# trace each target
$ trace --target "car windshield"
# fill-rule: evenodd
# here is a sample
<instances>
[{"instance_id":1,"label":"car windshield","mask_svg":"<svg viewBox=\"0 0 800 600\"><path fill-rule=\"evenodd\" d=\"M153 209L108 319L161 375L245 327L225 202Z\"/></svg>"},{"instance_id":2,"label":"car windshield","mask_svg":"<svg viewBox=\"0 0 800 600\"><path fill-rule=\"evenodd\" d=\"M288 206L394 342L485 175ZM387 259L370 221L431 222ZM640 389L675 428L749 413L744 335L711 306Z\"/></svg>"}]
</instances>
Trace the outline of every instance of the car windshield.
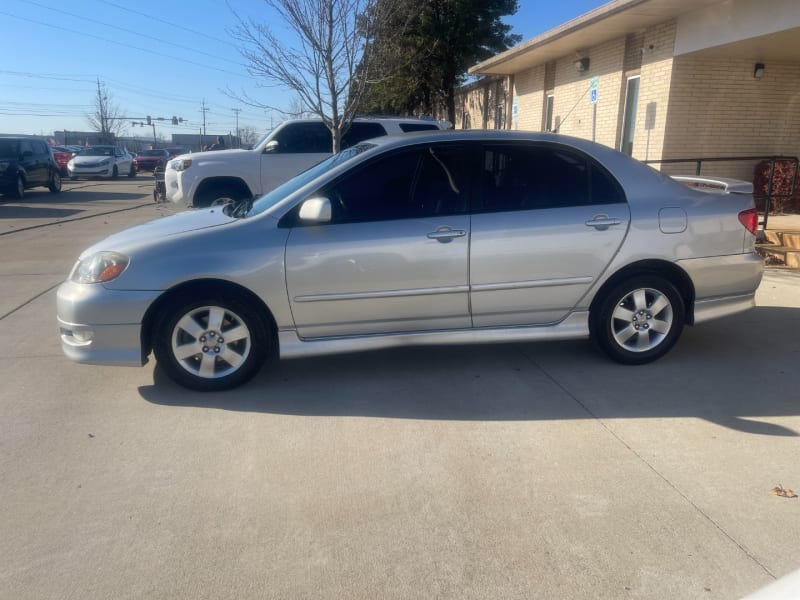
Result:
<instances>
[{"instance_id":1,"label":"car windshield","mask_svg":"<svg viewBox=\"0 0 800 600\"><path fill-rule=\"evenodd\" d=\"M91 147L84 150L80 153L83 156L114 156L114 147L97 147Z\"/></svg>"},{"instance_id":2,"label":"car windshield","mask_svg":"<svg viewBox=\"0 0 800 600\"><path fill-rule=\"evenodd\" d=\"M298 175L256 200L245 216L253 216L261 214L321 175L375 146L374 144L362 143L340 152L326 159Z\"/></svg>"},{"instance_id":3,"label":"car windshield","mask_svg":"<svg viewBox=\"0 0 800 600\"><path fill-rule=\"evenodd\" d=\"M5 157L12 157L16 158L19 154L19 142L15 140L0 139L0 156Z\"/></svg>"}]
</instances>

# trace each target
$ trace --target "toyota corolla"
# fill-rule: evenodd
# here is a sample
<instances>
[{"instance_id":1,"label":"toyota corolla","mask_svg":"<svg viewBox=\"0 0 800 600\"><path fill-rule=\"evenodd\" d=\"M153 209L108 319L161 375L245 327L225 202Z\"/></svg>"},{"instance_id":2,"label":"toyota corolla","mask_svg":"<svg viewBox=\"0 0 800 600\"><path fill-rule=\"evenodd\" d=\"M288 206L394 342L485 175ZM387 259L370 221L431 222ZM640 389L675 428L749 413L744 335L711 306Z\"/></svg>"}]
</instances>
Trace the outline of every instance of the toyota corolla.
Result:
<instances>
[{"instance_id":1,"label":"toyota corolla","mask_svg":"<svg viewBox=\"0 0 800 600\"><path fill-rule=\"evenodd\" d=\"M560 135L499 131L431 132L372 140L342 151L260 198L174 215L118 233L86 250L58 291L58 319L63 350L70 359L83 363L143 366L152 352L169 377L194 390L220 390L237 386L255 375L270 354L283 358L374 349L404 344L474 343L589 338L611 359L634 366L662 357L675 345L684 327L751 308L764 265L754 251L757 217L749 184L723 179L685 178L680 182L608 147Z\"/></svg>"}]
</instances>

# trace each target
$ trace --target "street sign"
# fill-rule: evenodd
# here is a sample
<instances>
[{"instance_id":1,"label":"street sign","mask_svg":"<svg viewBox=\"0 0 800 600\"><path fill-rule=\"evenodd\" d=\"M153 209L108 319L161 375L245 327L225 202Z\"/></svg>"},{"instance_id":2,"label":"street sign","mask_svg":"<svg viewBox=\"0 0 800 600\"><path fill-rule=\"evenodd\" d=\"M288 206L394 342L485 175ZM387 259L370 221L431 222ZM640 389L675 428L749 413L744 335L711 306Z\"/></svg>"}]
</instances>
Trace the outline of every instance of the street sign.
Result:
<instances>
[{"instance_id":1,"label":"street sign","mask_svg":"<svg viewBox=\"0 0 800 600\"><path fill-rule=\"evenodd\" d=\"M590 103L594 105L597 103L598 98L599 76L596 76L591 79L590 86Z\"/></svg>"}]
</instances>

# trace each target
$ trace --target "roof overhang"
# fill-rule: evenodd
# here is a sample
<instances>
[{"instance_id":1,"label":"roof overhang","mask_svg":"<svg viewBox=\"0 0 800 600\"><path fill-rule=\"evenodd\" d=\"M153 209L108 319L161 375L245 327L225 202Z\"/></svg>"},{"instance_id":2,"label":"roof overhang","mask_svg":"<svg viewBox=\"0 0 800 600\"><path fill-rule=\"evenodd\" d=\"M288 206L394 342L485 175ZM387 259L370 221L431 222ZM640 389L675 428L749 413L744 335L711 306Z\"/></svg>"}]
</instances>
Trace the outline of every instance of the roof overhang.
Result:
<instances>
[{"instance_id":1,"label":"roof overhang","mask_svg":"<svg viewBox=\"0 0 800 600\"><path fill-rule=\"evenodd\" d=\"M721 0L614 0L504 52L482 62L469 69L469 74L511 75L571 54L675 18L684 13L709 5L718 4Z\"/></svg>"}]
</instances>

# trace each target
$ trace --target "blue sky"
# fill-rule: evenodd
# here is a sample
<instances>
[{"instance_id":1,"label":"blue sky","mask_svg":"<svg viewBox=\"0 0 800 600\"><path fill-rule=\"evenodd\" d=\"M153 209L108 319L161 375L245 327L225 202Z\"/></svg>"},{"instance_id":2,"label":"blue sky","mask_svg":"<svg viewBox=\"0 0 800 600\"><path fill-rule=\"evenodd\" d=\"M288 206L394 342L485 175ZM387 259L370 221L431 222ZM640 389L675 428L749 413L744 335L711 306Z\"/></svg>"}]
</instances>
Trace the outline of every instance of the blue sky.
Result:
<instances>
[{"instance_id":1,"label":"blue sky","mask_svg":"<svg viewBox=\"0 0 800 600\"><path fill-rule=\"evenodd\" d=\"M106 86L113 101L127 117L182 117L187 123L174 127L166 123L156 125L157 134L168 139L170 134L198 132L202 124L201 104L205 101L207 134L235 132L236 118L233 108L239 108L239 127L252 127L260 133L281 121L283 116L239 102L224 93L227 88L287 109L293 101L292 92L267 86L250 76L229 32L235 24L234 12L271 24L275 22L266 4L259 0L200 0L169 2L146 0L3 0L0 4L0 21L3 31L0 41L0 133L27 133L49 135L55 130L90 130L85 114L92 112L98 77ZM518 14L504 19L526 40L605 3L601 0L520 0ZM127 135L152 135L152 128L127 127Z\"/></svg>"}]
</instances>

